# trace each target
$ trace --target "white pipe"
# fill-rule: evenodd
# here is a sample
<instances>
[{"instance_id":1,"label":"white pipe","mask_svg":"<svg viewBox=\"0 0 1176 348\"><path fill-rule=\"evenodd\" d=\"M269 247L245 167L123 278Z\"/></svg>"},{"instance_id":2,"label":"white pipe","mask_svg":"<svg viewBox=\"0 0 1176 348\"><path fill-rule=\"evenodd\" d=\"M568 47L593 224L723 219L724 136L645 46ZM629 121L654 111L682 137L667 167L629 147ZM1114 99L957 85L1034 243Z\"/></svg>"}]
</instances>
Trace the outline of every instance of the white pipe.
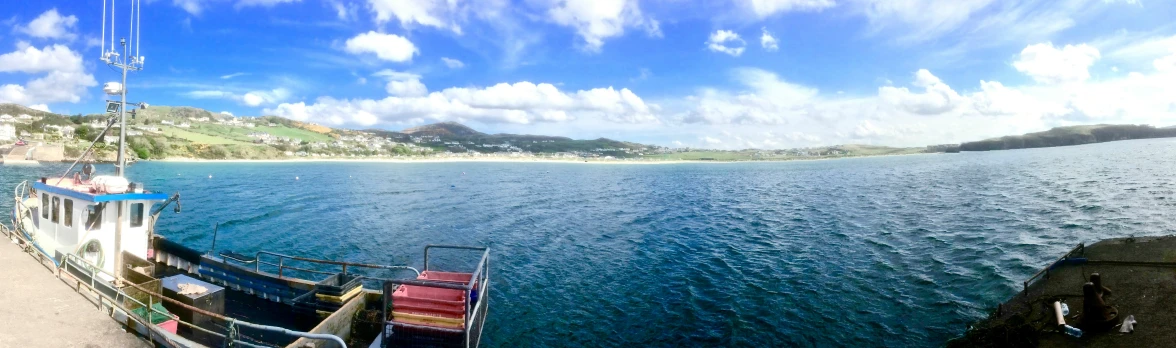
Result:
<instances>
[{"instance_id":1,"label":"white pipe","mask_svg":"<svg viewBox=\"0 0 1176 348\"><path fill-rule=\"evenodd\" d=\"M135 21L136 9L134 5L134 0L130 0L131 5L130 7L131 9L129 21L129 30L127 39L129 41L134 39L135 27ZM131 54L130 46L134 42L128 42L127 56ZM129 56L125 58L130 58ZM124 88L125 90L125 83Z\"/></svg>"},{"instance_id":2,"label":"white pipe","mask_svg":"<svg viewBox=\"0 0 1176 348\"><path fill-rule=\"evenodd\" d=\"M102 31L100 37L101 46L102 46L100 53L101 55L105 55L105 35L106 13L106 6L107 0L103 0L102 24Z\"/></svg>"},{"instance_id":3,"label":"white pipe","mask_svg":"<svg viewBox=\"0 0 1176 348\"><path fill-rule=\"evenodd\" d=\"M1061 305L1060 301L1055 301L1053 304L1055 315L1058 326L1062 326L1066 324L1064 317L1062 313Z\"/></svg>"},{"instance_id":4,"label":"white pipe","mask_svg":"<svg viewBox=\"0 0 1176 348\"><path fill-rule=\"evenodd\" d=\"M116 27L116 22L115 15L116 11L115 0L111 0L111 42L112 52L116 48L114 39L115 35Z\"/></svg>"},{"instance_id":5,"label":"white pipe","mask_svg":"<svg viewBox=\"0 0 1176 348\"><path fill-rule=\"evenodd\" d=\"M136 47L135 51L136 59L141 59L139 52L139 42L141 31L141 0L135 0L135 5L138 15L135 20L136 20L136 27L137 31L135 33L135 43Z\"/></svg>"}]
</instances>

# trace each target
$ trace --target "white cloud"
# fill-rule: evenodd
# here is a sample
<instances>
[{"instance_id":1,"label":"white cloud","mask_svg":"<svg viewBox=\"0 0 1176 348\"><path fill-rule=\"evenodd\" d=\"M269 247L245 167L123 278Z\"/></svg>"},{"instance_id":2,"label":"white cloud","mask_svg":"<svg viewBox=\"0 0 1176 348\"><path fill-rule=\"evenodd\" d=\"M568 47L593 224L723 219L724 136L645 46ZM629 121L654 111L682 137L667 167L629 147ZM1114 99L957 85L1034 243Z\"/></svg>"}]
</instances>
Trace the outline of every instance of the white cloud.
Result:
<instances>
[{"instance_id":1,"label":"white cloud","mask_svg":"<svg viewBox=\"0 0 1176 348\"><path fill-rule=\"evenodd\" d=\"M389 81L384 88L389 95L399 97L421 97L428 93L427 87L420 81L420 76L416 74L403 72L397 72L389 69L385 69L373 75L386 78Z\"/></svg>"},{"instance_id":2,"label":"white cloud","mask_svg":"<svg viewBox=\"0 0 1176 348\"><path fill-rule=\"evenodd\" d=\"M230 117L234 117L234 114L230 112L227 111L223 111L219 113L222 115L228 116Z\"/></svg>"},{"instance_id":3,"label":"white cloud","mask_svg":"<svg viewBox=\"0 0 1176 348\"><path fill-rule=\"evenodd\" d=\"M459 35L463 29L451 18L460 10L457 6L458 1L450 0L367 0L368 4L373 13L377 24L382 24L395 19L406 29L411 28L415 25L451 30Z\"/></svg>"},{"instance_id":4,"label":"white cloud","mask_svg":"<svg viewBox=\"0 0 1176 348\"><path fill-rule=\"evenodd\" d=\"M883 86L879 88L879 96L884 102L908 112L923 115L936 115L951 111L962 104L964 100L956 91L925 69L921 69L916 72L916 77L913 85L924 89L923 93L913 92L904 87Z\"/></svg>"},{"instance_id":5,"label":"white cloud","mask_svg":"<svg viewBox=\"0 0 1176 348\"><path fill-rule=\"evenodd\" d=\"M995 0L957 0L953 1L921 0L894 1L888 0L851 0L848 5L855 11L866 17L873 31L893 30L901 32L900 41L913 42L922 42L936 38L959 29L977 12L989 6Z\"/></svg>"},{"instance_id":6,"label":"white cloud","mask_svg":"<svg viewBox=\"0 0 1176 348\"><path fill-rule=\"evenodd\" d=\"M31 109L38 110L46 112L52 112L46 104L35 104L27 106Z\"/></svg>"},{"instance_id":7,"label":"white cloud","mask_svg":"<svg viewBox=\"0 0 1176 348\"><path fill-rule=\"evenodd\" d=\"M700 139L704 142L709 145L718 145L724 143L720 139L708 136L705 136Z\"/></svg>"},{"instance_id":8,"label":"white cloud","mask_svg":"<svg viewBox=\"0 0 1176 348\"><path fill-rule=\"evenodd\" d=\"M773 15L779 13L794 11L818 11L835 6L834 0L736 0L751 12L757 18L765 18Z\"/></svg>"},{"instance_id":9,"label":"white cloud","mask_svg":"<svg viewBox=\"0 0 1176 348\"><path fill-rule=\"evenodd\" d=\"M24 45L20 49L0 56L0 72L12 72L35 73L58 71L81 71L83 62L80 55L64 45L56 45L46 46L43 50L32 46Z\"/></svg>"},{"instance_id":10,"label":"white cloud","mask_svg":"<svg viewBox=\"0 0 1176 348\"><path fill-rule=\"evenodd\" d=\"M771 34L766 28L762 28L761 45L765 50L770 51L777 51L779 48L777 39L771 35Z\"/></svg>"},{"instance_id":11,"label":"white cloud","mask_svg":"<svg viewBox=\"0 0 1176 348\"><path fill-rule=\"evenodd\" d=\"M741 55L745 48L746 44L744 40L740 38L738 34L732 31L726 30L717 30L709 36L708 40L706 43L709 50L724 53L736 57Z\"/></svg>"},{"instance_id":12,"label":"white cloud","mask_svg":"<svg viewBox=\"0 0 1176 348\"><path fill-rule=\"evenodd\" d=\"M199 16L203 11L204 7L202 3L204 0L173 0L173 5L179 7L190 14L195 16Z\"/></svg>"},{"instance_id":13,"label":"white cloud","mask_svg":"<svg viewBox=\"0 0 1176 348\"><path fill-rule=\"evenodd\" d=\"M1157 59L1153 61L1153 65L1157 71L1165 73L1176 73L1176 51L1173 54L1163 57Z\"/></svg>"},{"instance_id":14,"label":"white cloud","mask_svg":"<svg viewBox=\"0 0 1176 348\"><path fill-rule=\"evenodd\" d=\"M1037 82L1053 84L1080 82L1089 78L1089 68L1100 56L1099 50L1086 44L1074 45L1067 45L1059 49L1054 47L1052 43L1042 43L1029 45L1021 52L1018 60L1012 64L1019 71L1031 77Z\"/></svg>"},{"instance_id":15,"label":"white cloud","mask_svg":"<svg viewBox=\"0 0 1176 348\"><path fill-rule=\"evenodd\" d=\"M417 79L398 81L397 80L389 81L385 88L388 94L392 96L405 97L420 97L426 95L428 91L426 86Z\"/></svg>"},{"instance_id":16,"label":"white cloud","mask_svg":"<svg viewBox=\"0 0 1176 348\"><path fill-rule=\"evenodd\" d=\"M242 76L248 75L248 73L240 72L236 73L235 73L224 75L223 75L219 78L224 79L231 79Z\"/></svg>"},{"instance_id":17,"label":"white cloud","mask_svg":"<svg viewBox=\"0 0 1176 348\"><path fill-rule=\"evenodd\" d=\"M11 84L0 86L0 102L9 102L28 105L61 102L75 103L81 101L82 96L86 94L86 89L97 84L93 76L86 72L80 54L62 45L45 46L42 50L22 43L16 51L0 55L0 72L34 74L47 73L47 75L30 80L25 85Z\"/></svg>"},{"instance_id":18,"label":"white cloud","mask_svg":"<svg viewBox=\"0 0 1176 348\"><path fill-rule=\"evenodd\" d=\"M462 61L455 59L446 57L442 57L441 59L444 64L451 69L459 69L464 67L465 65Z\"/></svg>"},{"instance_id":19,"label":"white cloud","mask_svg":"<svg viewBox=\"0 0 1176 348\"><path fill-rule=\"evenodd\" d=\"M254 107L279 103L285 101L290 95L290 91L284 88L279 88L267 91L262 90L249 92L242 96L242 102L246 105Z\"/></svg>"},{"instance_id":20,"label":"white cloud","mask_svg":"<svg viewBox=\"0 0 1176 348\"><path fill-rule=\"evenodd\" d=\"M235 8L240 8L254 6L267 7L271 7L279 4L299 2L301 0L238 0L236 4L235 3Z\"/></svg>"},{"instance_id":21,"label":"white cloud","mask_svg":"<svg viewBox=\"0 0 1176 348\"><path fill-rule=\"evenodd\" d=\"M658 105L647 104L629 89L600 88L570 92L560 91L556 86L546 83L536 84L524 81L512 84L503 83L483 88L453 88L417 95L394 95L378 100L367 99L343 100L322 96L313 105L303 102L282 104L264 111L269 114L332 125L350 125L368 127L377 124L418 124L428 121L476 121L486 123L527 124L550 122L608 123L637 125L660 123L655 114L660 110ZM390 72L379 75L399 81L414 81L412 74Z\"/></svg>"},{"instance_id":22,"label":"white cloud","mask_svg":"<svg viewBox=\"0 0 1176 348\"><path fill-rule=\"evenodd\" d=\"M654 75L653 74L650 69L646 68L640 68L638 76L634 77L630 79L630 82L638 82L646 80L650 77Z\"/></svg>"},{"instance_id":23,"label":"white cloud","mask_svg":"<svg viewBox=\"0 0 1176 348\"><path fill-rule=\"evenodd\" d=\"M606 39L623 35L626 28L638 27L643 28L650 36L661 36L660 25L657 20L643 15L636 0L556 0L548 12L549 19L554 23L575 29L579 37L584 41L582 47L589 52L599 52Z\"/></svg>"},{"instance_id":24,"label":"white cloud","mask_svg":"<svg viewBox=\"0 0 1176 348\"><path fill-rule=\"evenodd\" d=\"M28 35L39 38L58 39L67 39L71 40L77 36L71 31L76 28L78 18L72 15L68 16L61 16L58 12L56 7L43 13L25 26L18 28L19 31Z\"/></svg>"},{"instance_id":25,"label":"white cloud","mask_svg":"<svg viewBox=\"0 0 1176 348\"><path fill-rule=\"evenodd\" d=\"M689 106L676 117L681 123L714 125L747 124L774 125L787 123L787 117L805 113L807 108L817 101L818 90L785 81L773 73L758 69L747 68L735 70L733 78L749 90L735 93L709 88L702 88L697 95L686 97Z\"/></svg>"},{"instance_id":26,"label":"white cloud","mask_svg":"<svg viewBox=\"0 0 1176 348\"><path fill-rule=\"evenodd\" d=\"M265 103L265 99L261 95L253 93L247 93L242 96L242 102L246 105L255 107Z\"/></svg>"},{"instance_id":27,"label":"white cloud","mask_svg":"<svg viewBox=\"0 0 1176 348\"><path fill-rule=\"evenodd\" d=\"M347 40L345 44L345 51L349 53L356 54L373 53L381 60L397 62L410 62L413 56L417 54L418 50L414 44L406 38L393 34L387 34L370 31Z\"/></svg>"},{"instance_id":28,"label":"white cloud","mask_svg":"<svg viewBox=\"0 0 1176 348\"><path fill-rule=\"evenodd\" d=\"M348 21L354 20L357 16L358 9L354 3L346 3L340 0L328 0L328 3L335 12L337 17L339 20Z\"/></svg>"},{"instance_id":29,"label":"white cloud","mask_svg":"<svg viewBox=\"0 0 1176 348\"><path fill-rule=\"evenodd\" d=\"M1029 97L1019 90L1007 87L996 81L985 81L980 81L981 89L980 91L971 95L969 99L975 109L979 114L989 116L1002 116L1015 115L1019 113L1041 113L1038 103L1034 99Z\"/></svg>"},{"instance_id":30,"label":"white cloud","mask_svg":"<svg viewBox=\"0 0 1176 348\"><path fill-rule=\"evenodd\" d=\"M222 99L234 101L247 106L256 107L266 105L271 105L285 101L291 96L291 92L285 88L278 88L270 90L256 90L243 93L221 90L199 90L182 93L182 96L195 99Z\"/></svg>"},{"instance_id":31,"label":"white cloud","mask_svg":"<svg viewBox=\"0 0 1176 348\"><path fill-rule=\"evenodd\" d=\"M890 136L893 132L891 130L874 125L870 120L863 120L858 123L851 134L853 138L864 139Z\"/></svg>"}]
</instances>

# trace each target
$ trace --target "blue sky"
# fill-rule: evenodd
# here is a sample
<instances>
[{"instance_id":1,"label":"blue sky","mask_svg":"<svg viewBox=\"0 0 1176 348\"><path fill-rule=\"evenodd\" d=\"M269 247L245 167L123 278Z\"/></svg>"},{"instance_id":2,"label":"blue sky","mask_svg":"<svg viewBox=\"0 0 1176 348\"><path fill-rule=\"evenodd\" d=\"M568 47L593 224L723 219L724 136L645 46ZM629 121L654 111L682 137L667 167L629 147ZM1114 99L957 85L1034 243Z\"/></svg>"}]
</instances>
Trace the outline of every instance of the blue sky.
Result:
<instances>
[{"instance_id":1,"label":"blue sky","mask_svg":"<svg viewBox=\"0 0 1176 348\"><path fill-rule=\"evenodd\" d=\"M1076 124L1119 123L1176 124L1176 3L1170 1L1120 0L1003 1L999 0L739 0L696 2L680 0L156 0L143 2L141 52L147 68L130 76L130 99L160 105L188 105L241 116L276 115L337 127L399 129L439 121L460 121L483 131L558 135L579 138L605 137L671 146L723 148L781 148L852 143L909 146L960 142ZM0 102L14 102L69 114L101 111L101 84L120 76L99 61L103 1L41 1L8 3L9 14L0 24ZM117 0L117 33L125 36L130 0Z\"/></svg>"}]
</instances>

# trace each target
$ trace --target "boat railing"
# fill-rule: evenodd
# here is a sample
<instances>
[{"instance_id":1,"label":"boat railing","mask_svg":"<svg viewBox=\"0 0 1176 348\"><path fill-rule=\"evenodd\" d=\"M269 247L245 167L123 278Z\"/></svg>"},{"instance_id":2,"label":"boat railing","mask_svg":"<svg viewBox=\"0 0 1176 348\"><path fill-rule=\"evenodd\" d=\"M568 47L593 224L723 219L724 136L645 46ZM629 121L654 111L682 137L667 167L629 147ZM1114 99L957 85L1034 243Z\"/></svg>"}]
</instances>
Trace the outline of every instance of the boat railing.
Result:
<instances>
[{"instance_id":1,"label":"boat railing","mask_svg":"<svg viewBox=\"0 0 1176 348\"><path fill-rule=\"evenodd\" d=\"M150 317L154 313L172 318L179 324L214 336L236 345L247 347L268 347L243 340L241 335L236 328L237 326L284 334L292 336L333 341L341 347L346 348L346 343L336 335L307 333L273 326L256 324L227 317L191 306L131 283L124 283L148 295L147 304L119 289L109 287L108 291L99 290L97 280L100 274L113 279L112 275L71 253L66 255L56 273L60 279L62 270L72 275L69 271L72 268L88 276L90 282L77 281L78 286L85 286L99 298L97 305L100 310L104 299L112 309L117 308L127 314L128 318L147 328L148 339L154 341L157 337L167 341L172 346L179 346L164 334L159 332L160 328L150 323L149 319L140 317L124 306L122 301L130 301L145 308L145 316ZM164 301L221 321L225 324L225 333L216 332L192 323L184 321L169 313L158 310L150 305L156 297ZM114 295L107 294L112 291Z\"/></svg>"},{"instance_id":2,"label":"boat railing","mask_svg":"<svg viewBox=\"0 0 1176 348\"><path fill-rule=\"evenodd\" d=\"M21 221L19 216L24 210L23 198L28 194L28 181L26 180L15 186L14 191L14 213L11 220L12 224L14 230L19 230Z\"/></svg>"},{"instance_id":3,"label":"boat railing","mask_svg":"<svg viewBox=\"0 0 1176 348\"><path fill-rule=\"evenodd\" d=\"M420 271L413 267L407 266L400 266L369 264L363 263L317 259L288 255L265 251L259 251L253 260L243 260L239 258L228 257L236 261L246 263L250 262L254 263L255 272L261 272L261 265L273 266L277 268L277 274L279 278L284 277L286 270L290 270L330 276L340 272L333 272L292 266L287 263L289 261L297 261L330 267L339 267L342 274L347 274L350 268L374 269L391 270L395 271L400 270L410 271L414 272L416 276L420 276ZM272 259L277 258L272 262L263 260L263 256ZM371 279L382 280L382 278L364 276L364 278Z\"/></svg>"},{"instance_id":4,"label":"boat railing","mask_svg":"<svg viewBox=\"0 0 1176 348\"><path fill-rule=\"evenodd\" d=\"M425 249L425 271L436 270L431 267L430 250L439 249L482 251L481 257L471 275L471 281L464 283L432 280L414 279L385 279L382 286L382 297L384 302L382 306L383 320L386 327L399 327L416 330L428 330L453 333L462 335L466 347L477 347L480 342L481 331L484 325L488 299L487 289L489 285L489 247L478 247L443 245L427 245ZM457 330L403 323L394 323L390 315L390 310L393 306L393 294L399 285L406 285L455 290L463 291L463 301L466 315L461 332ZM390 342L389 329L381 330L383 343Z\"/></svg>"},{"instance_id":5,"label":"boat railing","mask_svg":"<svg viewBox=\"0 0 1176 348\"><path fill-rule=\"evenodd\" d=\"M1023 290L1022 294L1027 296L1029 287L1037 278L1049 279L1051 269L1052 269L1072 259L1077 259L1079 254L1084 256L1085 247L1083 243L1079 243L1076 247L1042 269L1037 272L1027 280L1023 282Z\"/></svg>"}]
</instances>

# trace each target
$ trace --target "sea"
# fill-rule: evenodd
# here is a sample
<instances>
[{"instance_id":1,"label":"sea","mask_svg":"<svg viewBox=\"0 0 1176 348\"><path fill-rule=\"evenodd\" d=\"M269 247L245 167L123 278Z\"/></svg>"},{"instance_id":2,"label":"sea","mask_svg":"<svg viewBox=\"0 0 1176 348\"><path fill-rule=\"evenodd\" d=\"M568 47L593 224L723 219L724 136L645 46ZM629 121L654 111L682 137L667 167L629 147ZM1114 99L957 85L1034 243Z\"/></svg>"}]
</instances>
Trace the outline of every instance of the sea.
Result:
<instances>
[{"instance_id":1,"label":"sea","mask_svg":"<svg viewBox=\"0 0 1176 348\"><path fill-rule=\"evenodd\" d=\"M162 212L157 233L198 250L214 249L249 254L264 250L319 258L422 267L423 247L429 244L481 245L491 247L490 307L483 343L484 347L633 346L855 346L935 347L958 335L1020 289L1021 282L1076 245L1106 238L1171 234L1176 226L1176 139L1150 139L1056 148L787 162L650 164L646 165L563 163L354 163L350 162L228 163L141 162L129 168L131 179L156 192L182 193L182 212ZM0 189L43 176L61 176L67 163L0 167ZM7 217L13 203L5 197L0 204Z\"/></svg>"}]
</instances>

